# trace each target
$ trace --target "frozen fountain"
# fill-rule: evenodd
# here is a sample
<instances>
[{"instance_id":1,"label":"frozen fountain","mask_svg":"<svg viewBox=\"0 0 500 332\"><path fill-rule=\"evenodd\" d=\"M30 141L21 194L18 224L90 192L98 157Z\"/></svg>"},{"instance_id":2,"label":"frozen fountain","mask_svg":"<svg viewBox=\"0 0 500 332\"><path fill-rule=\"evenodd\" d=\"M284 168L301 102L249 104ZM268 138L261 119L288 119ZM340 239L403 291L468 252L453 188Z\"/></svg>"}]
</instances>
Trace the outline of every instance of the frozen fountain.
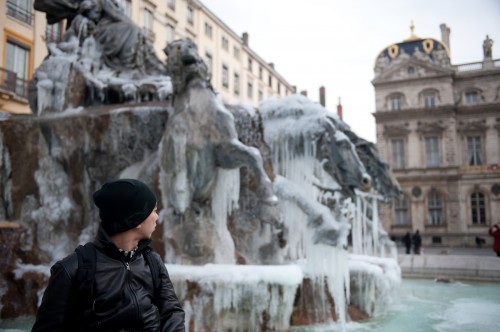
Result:
<instances>
[{"instance_id":1,"label":"frozen fountain","mask_svg":"<svg viewBox=\"0 0 500 332\"><path fill-rule=\"evenodd\" d=\"M0 281L0 318L33 315L48 279L50 265L73 251L77 244L91 240L96 231L98 217L90 195L107 180L122 177L138 177L157 190L161 222L154 236L155 249L163 256L187 315L186 327L192 331L236 331L287 330L293 327L334 321L342 326L347 320L371 317L383 311L400 282L400 271L395 258L395 247L379 224L377 206L399 193L399 187L373 144L356 136L345 123L319 105L300 95L263 101L258 109L243 105L224 105L213 92L205 65L191 41L176 41L167 47L168 65L163 66L140 31L111 0L82 1L79 15L73 10L54 12L49 1L35 1L35 8L53 15L52 20L68 19L72 22L62 42L48 45L50 55L36 71L30 90L30 103L34 116L0 116L0 221L2 277ZM117 28L127 32L131 38L115 39Z\"/></svg>"}]
</instances>

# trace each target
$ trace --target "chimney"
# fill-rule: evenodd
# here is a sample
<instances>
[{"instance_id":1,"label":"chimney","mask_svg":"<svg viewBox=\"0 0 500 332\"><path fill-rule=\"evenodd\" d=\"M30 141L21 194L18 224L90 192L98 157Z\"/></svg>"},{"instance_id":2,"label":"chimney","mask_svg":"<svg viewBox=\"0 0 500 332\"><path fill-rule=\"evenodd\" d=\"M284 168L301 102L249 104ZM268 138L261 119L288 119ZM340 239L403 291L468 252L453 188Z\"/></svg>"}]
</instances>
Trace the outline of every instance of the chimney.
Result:
<instances>
[{"instance_id":1,"label":"chimney","mask_svg":"<svg viewBox=\"0 0 500 332\"><path fill-rule=\"evenodd\" d=\"M243 43L244 45L249 46L249 34L246 32L245 31L242 35Z\"/></svg>"},{"instance_id":2,"label":"chimney","mask_svg":"<svg viewBox=\"0 0 500 332\"><path fill-rule=\"evenodd\" d=\"M441 40L443 43L448 49L450 53L450 57L451 55L450 42L450 35L451 31L450 28L443 23L443 24L440 25L441 33Z\"/></svg>"},{"instance_id":3,"label":"chimney","mask_svg":"<svg viewBox=\"0 0 500 332\"><path fill-rule=\"evenodd\" d=\"M274 64L275 63L271 62L267 64L273 69L276 69L274 68Z\"/></svg>"},{"instance_id":4,"label":"chimney","mask_svg":"<svg viewBox=\"0 0 500 332\"><path fill-rule=\"evenodd\" d=\"M307 97L307 90L303 90L299 93L302 95Z\"/></svg>"},{"instance_id":5,"label":"chimney","mask_svg":"<svg viewBox=\"0 0 500 332\"><path fill-rule=\"evenodd\" d=\"M337 114L340 120L343 120L343 109L341 103L341 99L339 96L339 99L337 107Z\"/></svg>"},{"instance_id":6,"label":"chimney","mask_svg":"<svg viewBox=\"0 0 500 332\"><path fill-rule=\"evenodd\" d=\"M326 103L325 88L324 86L321 86L319 90L319 96L320 104L324 107L326 107Z\"/></svg>"}]
</instances>

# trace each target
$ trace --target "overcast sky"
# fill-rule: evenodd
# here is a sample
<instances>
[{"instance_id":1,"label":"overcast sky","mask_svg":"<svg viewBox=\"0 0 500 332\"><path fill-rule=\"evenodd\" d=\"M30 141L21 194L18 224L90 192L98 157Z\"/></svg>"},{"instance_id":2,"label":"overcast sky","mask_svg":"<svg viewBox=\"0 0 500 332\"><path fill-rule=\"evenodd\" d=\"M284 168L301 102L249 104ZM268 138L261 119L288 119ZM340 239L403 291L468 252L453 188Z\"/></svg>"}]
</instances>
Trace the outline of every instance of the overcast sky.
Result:
<instances>
[{"instance_id":1,"label":"overcast sky","mask_svg":"<svg viewBox=\"0 0 500 332\"><path fill-rule=\"evenodd\" d=\"M440 23L446 23L451 29L451 58L452 64L482 61L483 57L482 44L487 34L494 40L493 59L500 59L500 0L297 0L201 0L209 9L239 35L248 31L250 47L267 62L273 62L277 71L300 91L307 90L310 99L319 101L319 86L326 86L326 108L334 112L340 96L344 112L344 119L358 135L372 141L376 141L375 122L372 114L375 110L374 90L371 81L374 77L373 69L375 58L385 48L410 36L410 23L414 22L416 36L441 40Z\"/></svg>"}]
</instances>

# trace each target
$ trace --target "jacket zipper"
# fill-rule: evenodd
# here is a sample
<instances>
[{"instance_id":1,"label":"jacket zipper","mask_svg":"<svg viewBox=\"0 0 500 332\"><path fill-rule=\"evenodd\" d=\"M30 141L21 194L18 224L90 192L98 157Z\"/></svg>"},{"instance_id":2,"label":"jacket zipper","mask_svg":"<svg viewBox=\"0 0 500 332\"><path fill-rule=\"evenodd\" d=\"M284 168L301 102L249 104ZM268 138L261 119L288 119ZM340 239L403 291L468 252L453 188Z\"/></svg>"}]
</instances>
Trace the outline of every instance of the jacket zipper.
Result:
<instances>
[{"instance_id":1,"label":"jacket zipper","mask_svg":"<svg viewBox=\"0 0 500 332\"><path fill-rule=\"evenodd\" d=\"M137 317L137 321L141 321L140 320L139 303L136 295L131 285L131 277L130 272L131 270L129 262L124 262L127 271L128 271L127 275L128 287L132 297L134 300L137 311L136 313Z\"/></svg>"}]
</instances>

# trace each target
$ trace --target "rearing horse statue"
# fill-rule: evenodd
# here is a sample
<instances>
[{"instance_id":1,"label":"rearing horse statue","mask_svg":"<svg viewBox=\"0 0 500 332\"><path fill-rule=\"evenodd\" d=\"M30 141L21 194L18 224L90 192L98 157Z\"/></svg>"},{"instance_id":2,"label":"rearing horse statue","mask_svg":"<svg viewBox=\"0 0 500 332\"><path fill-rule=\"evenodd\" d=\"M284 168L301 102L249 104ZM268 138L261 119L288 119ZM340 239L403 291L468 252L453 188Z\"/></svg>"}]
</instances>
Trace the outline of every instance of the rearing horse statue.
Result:
<instances>
[{"instance_id":1,"label":"rearing horse statue","mask_svg":"<svg viewBox=\"0 0 500 332\"><path fill-rule=\"evenodd\" d=\"M167 74L171 77L174 89L173 112L168 121L161 144L160 157L161 169L168 187L163 190L176 213L183 214L193 202L203 203L210 199L217 175L217 168L232 169L248 166L255 176L258 184L257 194L266 204L277 204L277 199L272 190L272 184L263 167L263 162L259 151L255 148L244 145L238 139L233 116L216 96L210 83L210 74L207 66L198 53L196 44L190 40L176 40L168 45L164 51L167 55Z\"/></svg>"}]
</instances>

